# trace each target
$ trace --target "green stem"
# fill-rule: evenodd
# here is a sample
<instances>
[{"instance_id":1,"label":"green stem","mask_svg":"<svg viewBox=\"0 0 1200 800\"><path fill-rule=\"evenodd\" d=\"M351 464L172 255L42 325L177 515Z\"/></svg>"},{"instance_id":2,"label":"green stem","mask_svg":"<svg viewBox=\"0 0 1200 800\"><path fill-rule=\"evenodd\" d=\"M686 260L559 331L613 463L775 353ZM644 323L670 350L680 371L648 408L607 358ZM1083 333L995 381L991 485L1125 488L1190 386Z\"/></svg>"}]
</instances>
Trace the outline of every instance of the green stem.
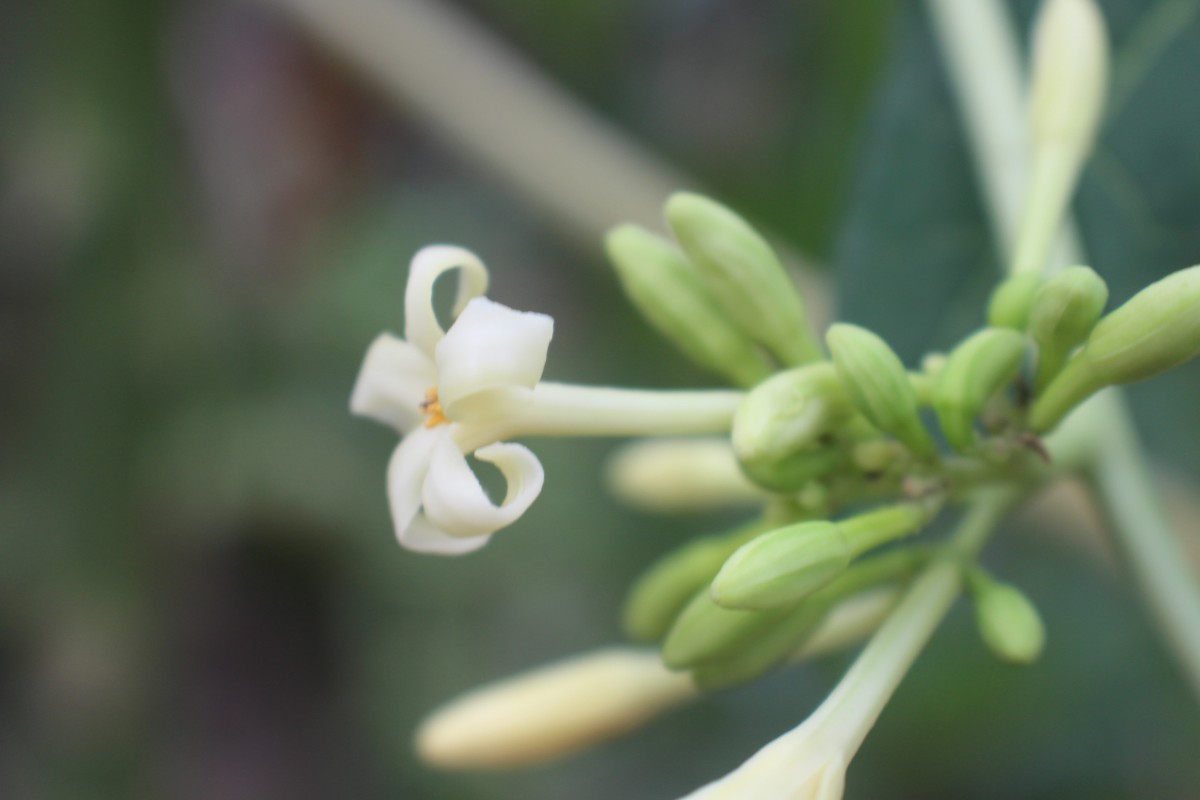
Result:
<instances>
[{"instance_id":1,"label":"green stem","mask_svg":"<svg viewBox=\"0 0 1200 800\"><path fill-rule=\"evenodd\" d=\"M1189 559L1167 517L1153 485L1153 475L1118 395L1114 392L1106 395L1108 426L1099 446L1100 452L1089 472L1095 496L1101 506L1153 617L1185 672L1195 694L1200 698L1200 586Z\"/></svg>"}]
</instances>

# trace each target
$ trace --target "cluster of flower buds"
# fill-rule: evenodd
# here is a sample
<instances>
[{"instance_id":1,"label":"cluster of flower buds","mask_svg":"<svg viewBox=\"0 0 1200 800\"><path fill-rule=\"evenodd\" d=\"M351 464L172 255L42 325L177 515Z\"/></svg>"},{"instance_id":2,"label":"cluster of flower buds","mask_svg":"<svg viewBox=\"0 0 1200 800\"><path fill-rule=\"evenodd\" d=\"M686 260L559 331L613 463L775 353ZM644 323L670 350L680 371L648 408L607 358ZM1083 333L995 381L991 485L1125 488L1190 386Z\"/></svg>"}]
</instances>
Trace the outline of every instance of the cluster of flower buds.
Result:
<instances>
[{"instance_id":1,"label":"cluster of flower buds","mask_svg":"<svg viewBox=\"0 0 1200 800\"><path fill-rule=\"evenodd\" d=\"M422 752L440 764L476 766L541 760L615 733L701 690L737 685L837 642L845 645L877 627L866 651L815 716L696 797L838 797L846 764L938 620L964 588L973 597L982 640L1001 660L1027 665L1038 657L1045 637L1038 613L1022 592L988 575L977 563L978 550L1003 511L1065 460L1051 431L1103 387L1149 378L1200 354L1200 266L1168 275L1106 315L1106 282L1086 266L1045 273L1063 215L1101 115L1107 56L1102 20L1087 0L1051 0L1038 28L1032 101L1034 148L1026 210L1010 277L993 292L985 325L948 350L908 368L885 340L861 326L835 323L819 339L786 268L763 236L731 209L694 194L676 194L664 207L672 239L627 224L611 232L605 245L631 303L683 354L732 383L731 390L660 392L568 386L541 381L553 327L548 316L516 312L486 300L487 272L475 256L456 248L429 248L415 258L406 301L406 341L384 335L370 350L352 402L354 410L389 423L405 434L389 469L389 492L399 540L408 547L447 554L471 551L521 514L542 488L541 466L529 450L506 439L544 435L646 436L615 457L609 479L620 495L656 510L729 503L761 505L754 519L735 529L690 541L653 564L631 589L623 620L629 638L660 651L607 651L508 682L464 699L431 719L422 732ZM442 331L430 305L434 279L450 269L462 269L459 314L450 331ZM510 484L503 503L490 502L464 459L470 453L497 464ZM958 534L939 543L916 537L947 509L964 508ZM871 614L849 613L873 601ZM796 767L780 779L781 761Z\"/></svg>"}]
</instances>

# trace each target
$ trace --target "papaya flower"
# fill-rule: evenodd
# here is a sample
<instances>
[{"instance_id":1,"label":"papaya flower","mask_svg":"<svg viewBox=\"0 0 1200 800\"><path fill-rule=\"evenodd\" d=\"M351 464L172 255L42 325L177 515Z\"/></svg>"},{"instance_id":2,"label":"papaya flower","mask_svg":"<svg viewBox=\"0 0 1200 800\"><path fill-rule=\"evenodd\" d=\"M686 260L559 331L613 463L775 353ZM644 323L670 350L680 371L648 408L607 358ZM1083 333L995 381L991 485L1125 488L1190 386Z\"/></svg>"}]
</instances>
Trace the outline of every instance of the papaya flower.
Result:
<instances>
[{"instance_id":1,"label":"papaya flower","mask_svg":"<svg viewBox=\"0 0 1200 800\"><path fill-rule=\"evenodd\" d=\"M642 391L541 382L554 323L546 314L517 311L485 298L489 275L480 258L463 248L440 245L424 248L413 259L406 289L404 339L384 333L370 345L351 397L350 410L396 428L403 436L388 465L387 485L392 517L400 544L412 550L453 556L482 548L492 533L516 521L540 494L545 472L534 454L524 445L503 441L517 436L689 434L727 432L742 393L734 391ZM433 288L439 277L452 270L461 271L452 325L443 331L433 307ZM497 467L506 482L505 498L496 504L487 495L465 458L468 453Z\"/></svg>"}]
</instances>

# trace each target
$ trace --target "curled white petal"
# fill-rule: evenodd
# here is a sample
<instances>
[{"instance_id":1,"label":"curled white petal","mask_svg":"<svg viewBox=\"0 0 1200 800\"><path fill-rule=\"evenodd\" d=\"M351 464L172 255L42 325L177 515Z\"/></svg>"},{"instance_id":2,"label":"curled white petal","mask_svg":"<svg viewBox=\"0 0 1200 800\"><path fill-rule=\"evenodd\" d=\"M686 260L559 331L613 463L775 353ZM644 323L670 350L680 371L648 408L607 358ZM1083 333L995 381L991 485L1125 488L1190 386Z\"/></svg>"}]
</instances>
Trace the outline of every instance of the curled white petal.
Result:
<instances>
[{"instance_id":1,"label":"curled white petal","mask_svg":"<svg viewBox=\"0 0 1200 800\"><path fill-rule=\"evenodd\" d=\"M422 419L420 404L424 399L426 391L434 385L435 375L433 363L421 350L409 343L388 334L382 334L374 340L368 350L351 396L350 407L353 413L374 419L404 432L416 427Z\"/></svg>"},{"instance_id":2,"label":"curled white petal","mask_svg":"<svg viewBox=\"0 0 1200 800\"><path fill-rule=\"evenodd\" d=\"M403 531L398 531L398 538L402 546L412 551L438 555L462 555L481 548L489 542L490 536L480 536L465 538L452 536L440 530L422 515L418 514Z\"/></svg>"},{"instance_id":3,"label":"curled white petal","mask_svg":"<svg viewBox=\"0 0 1200 800\"><path fill-rule=\"evenodd\" d=\"M498 505L492 503L452 438L447 436L435 442L422 494L425 514L434 525L452 536L467 537L488 535L510 524L520 517L540 493L544 480L543 468L533 453L523 446L509 443L493 444L475 451L475 457L498 466L507 484L506 498Z\"/></svg>"},{"instance_id":4,"label":"curled white petal","mask_svg":"<svg viewBox=\"0 0 1200 800\"><path fill-rule=\"evenodd\" d=\"M481 260L468 250L456 246L436 245L421 249L412 260L405 296L405 339L418 347L432 359L434 349L444 333L437 319L433 304L433 286L443 273L456 268L461 270L454 311L457 316L470 300L485 294L488 284L488 272Z\"/></svg>"},{"instance_id":5,"label":"curled white petal","mask_svg":"<svg viewBox=\"0 0 1200 800\"><path fill-rule=\"evenodd\" d=\"M422 489L425 477L429 470L434 448L439 440L449 439L447 427L428 429L420 428L409 433L395 450L388 465L387 484L389 503L398 538L403 541L406 531L420 512L422 499Z\"/></svg>"},{"instance_id":6,"label":"curled white petal","mask_svg":"<svg viewBox=\"0 0 1200 800\"><path fill-rule=\"evenodd\" d=\"M541 378L553 332L553 318L539 313L517 311L481 297L471 300L436 348L435 355L438 377L439 396L445 408L454 416L452 407L456 402L480 391L503 386L514 386L532 389Z\"/></svg>"}]
</instances>

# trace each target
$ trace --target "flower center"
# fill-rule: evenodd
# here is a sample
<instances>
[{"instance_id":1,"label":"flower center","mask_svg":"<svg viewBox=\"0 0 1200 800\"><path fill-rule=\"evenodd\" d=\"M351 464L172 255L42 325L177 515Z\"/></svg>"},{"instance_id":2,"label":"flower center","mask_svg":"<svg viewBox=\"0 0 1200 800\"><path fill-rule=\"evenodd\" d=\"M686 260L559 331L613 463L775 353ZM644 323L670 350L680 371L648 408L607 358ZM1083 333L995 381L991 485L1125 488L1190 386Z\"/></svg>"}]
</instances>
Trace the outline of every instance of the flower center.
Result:
<instances>
[{"instance_id":1,"label":"flower center","mask_svg":"<svg viewBox=\"0 0 1200 800\"><path fill-rule=\"evenodd\" d=\"M448 424L450 421L445 415L439 400L437 387L431 387L426 392L424 401L421 402L419 407L426 418L424 423L424 427L431 428L444 424Z\"/></svg>"}]
</instances>

